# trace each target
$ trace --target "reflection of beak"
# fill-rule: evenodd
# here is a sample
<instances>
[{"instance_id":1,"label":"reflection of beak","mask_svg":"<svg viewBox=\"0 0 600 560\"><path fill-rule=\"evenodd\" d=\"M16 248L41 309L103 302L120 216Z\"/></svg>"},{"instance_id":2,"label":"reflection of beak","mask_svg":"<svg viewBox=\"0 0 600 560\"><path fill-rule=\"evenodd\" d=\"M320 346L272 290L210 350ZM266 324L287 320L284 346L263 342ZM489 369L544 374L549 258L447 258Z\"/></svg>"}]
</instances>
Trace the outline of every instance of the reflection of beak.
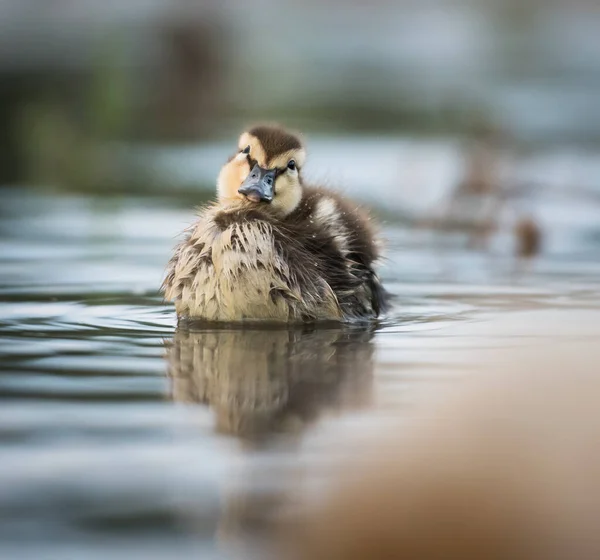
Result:
<instances>
[{"instance_id":1,"label":"reflection of beak","mask_svg":"<svg viewBox=\"0 0 600 560\"><path fill-rule=\"evenodd\" d=\"M274 191L275 171L262 168L257 163L239 189L238 192L253 202L272 202Z\"/></svg>"}]
</instances>

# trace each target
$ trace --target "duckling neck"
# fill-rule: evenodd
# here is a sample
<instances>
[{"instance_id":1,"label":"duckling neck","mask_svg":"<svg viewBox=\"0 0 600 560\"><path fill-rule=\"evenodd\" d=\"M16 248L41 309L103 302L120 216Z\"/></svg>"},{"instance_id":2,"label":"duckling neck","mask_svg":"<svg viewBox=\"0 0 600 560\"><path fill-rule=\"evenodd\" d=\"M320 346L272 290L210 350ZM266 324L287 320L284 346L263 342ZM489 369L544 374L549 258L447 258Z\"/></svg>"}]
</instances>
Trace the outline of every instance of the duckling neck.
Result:
<instances>
[{"instance_id":1,"label":"duckling neck","mask_svg":"<svg viewBox=\"0 0 600 560\"><path fill-rule=\"evenodd\" d=\"M239 216L243 214L246 219L265 219L269 221L279 221L285 218L286 214L277 207L272 206L272 203L255 203L238 199L227 199L219 201L218 207L219 213Z\"/></svg>"}]
</instances>

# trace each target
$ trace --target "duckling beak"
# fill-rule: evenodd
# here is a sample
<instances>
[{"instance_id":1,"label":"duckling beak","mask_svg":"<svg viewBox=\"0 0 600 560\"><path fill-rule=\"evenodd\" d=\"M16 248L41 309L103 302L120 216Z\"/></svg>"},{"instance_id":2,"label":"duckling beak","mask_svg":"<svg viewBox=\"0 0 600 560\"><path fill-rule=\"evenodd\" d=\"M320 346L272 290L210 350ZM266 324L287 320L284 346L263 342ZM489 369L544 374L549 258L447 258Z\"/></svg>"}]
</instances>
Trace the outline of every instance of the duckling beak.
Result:
<instances>
[{"instance_id":1,"label":"duckling beak","mask_svg":"<svg viewBox=\"0 0 600 560\"><path fill-rule=\"evenodd\" d=\"M253 202L271 202L274 194L275 170L265 169L256 164L237 192Z\"/></svg>"}]
</instances>

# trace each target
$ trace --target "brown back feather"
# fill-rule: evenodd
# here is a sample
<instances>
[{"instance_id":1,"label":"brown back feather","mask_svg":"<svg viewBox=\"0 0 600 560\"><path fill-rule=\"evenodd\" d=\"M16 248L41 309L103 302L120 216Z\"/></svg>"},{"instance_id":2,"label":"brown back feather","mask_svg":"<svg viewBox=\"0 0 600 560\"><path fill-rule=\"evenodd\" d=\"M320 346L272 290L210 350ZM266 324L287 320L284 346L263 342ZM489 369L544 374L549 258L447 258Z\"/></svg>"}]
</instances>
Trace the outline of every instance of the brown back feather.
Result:
<instances>
[{"instance_id":1,"label":"brown back feather","mask_svg":"<svg viewBox=\"0 0 600 560\"><path fill-rule=\"evenodd\" d=\"M327 190L313 187L304 187L304 195L298 207L274 228L276 238L281 234L280 250L289 253L292 246L298 243L302 250L289 258L300 277L317 273L324 277L335 293L344 312L348 315L370 315L369 305L376 316L388 309L389 296L382 286L373 268L374 263L379 255L374 231L366 215L356 205L337 194ZM314 213L318 203L324 197L334 199L340 211L340 217L345 229L349 233L348 242L349 252L345 257L341 254L330 233L317 225L312 223L310 219ZM367 286L370 293L366 302L360 286ZM350 260L352 265L348 266Z\"/></svg>"}]
</instances>

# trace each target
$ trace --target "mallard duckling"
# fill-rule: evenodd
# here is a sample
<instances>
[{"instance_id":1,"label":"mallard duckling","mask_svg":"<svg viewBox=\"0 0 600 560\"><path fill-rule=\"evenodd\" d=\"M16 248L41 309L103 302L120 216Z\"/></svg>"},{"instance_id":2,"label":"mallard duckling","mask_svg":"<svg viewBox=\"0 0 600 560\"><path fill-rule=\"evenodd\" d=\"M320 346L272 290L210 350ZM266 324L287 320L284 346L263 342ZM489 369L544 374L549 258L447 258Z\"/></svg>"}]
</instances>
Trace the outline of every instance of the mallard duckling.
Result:
<instances>
[{"instance_id":1,"label":"mallard duckling","mask_svg":"<svg viewBox=\"0 0 600 560\"><path fill-rule=\"evenodd\" d=\"M373 267L378 255L377 243L369 220L357 207L340 196L323 188L304 185L301 172L306 160L305 149L297 136L278 127L259 126L241 134L237 153L223 166L217 181L218 201L200 210L196 221L170 261L162 289L167 299L174 301L179 318L223 321L266 320L288 322L332 320L341 321L376 318L386 307L386 294Z\"/></svg>"}]
</instances>

